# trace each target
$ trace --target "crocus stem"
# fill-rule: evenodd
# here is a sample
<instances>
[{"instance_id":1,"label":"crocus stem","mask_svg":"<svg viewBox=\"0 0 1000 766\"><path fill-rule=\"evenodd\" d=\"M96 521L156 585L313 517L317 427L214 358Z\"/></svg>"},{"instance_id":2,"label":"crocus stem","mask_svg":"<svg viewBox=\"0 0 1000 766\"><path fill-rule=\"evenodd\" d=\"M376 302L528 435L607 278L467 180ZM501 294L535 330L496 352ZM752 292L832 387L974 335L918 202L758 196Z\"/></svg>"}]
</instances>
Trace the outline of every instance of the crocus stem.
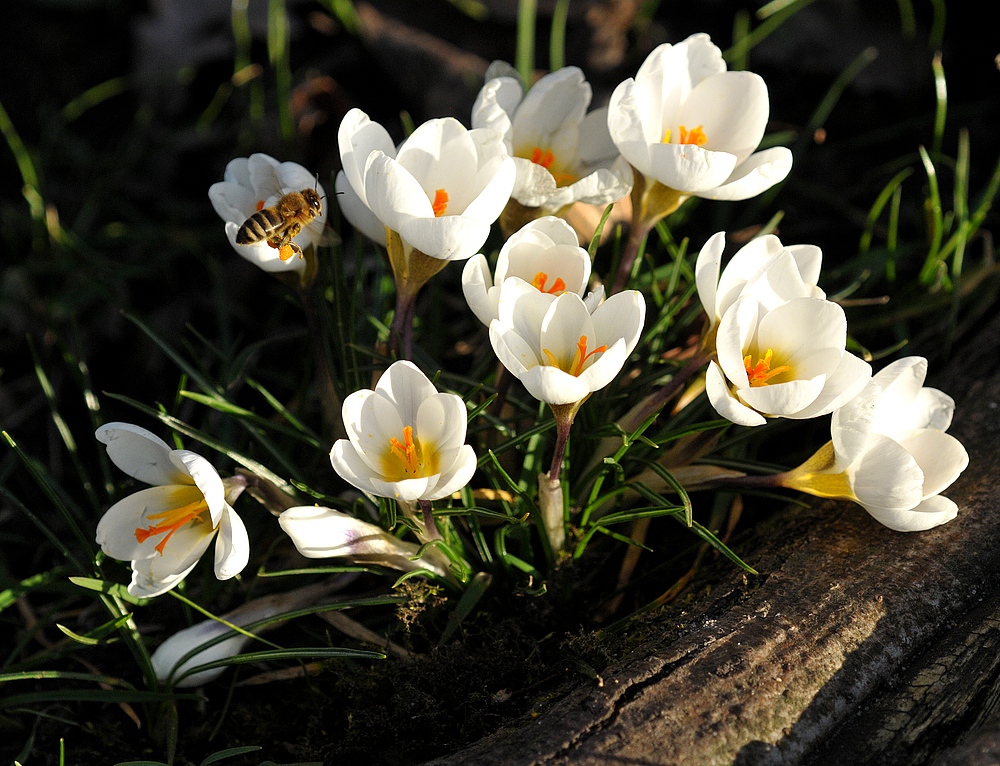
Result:
<instances>
[{"instance_id":1,"label":"crocus stem","mask_svg":"<svg viewBox=\"0 0 1000 766\"><path fill-rule=\"evenodd\" d=\"M548 475L549 480L553 482L558 482L560 477L561 468L564 460L572 421L572 416L564 419L556 416L556 430L557 436L555 448L552 461Z\"/></svg>"},{"instance_id":2,"label":"crocus stem","mask_svg":"<svg viewBox=\"0 0 1000 766\"><path fill-rule=\"evenodd\" d=\"M423 499L418 500L420 506L426 531L426 538L425 542L438 539L442 537L437 527L436 521L433 515L431 501Z\"/></svg>"},{"instance_id":3,"label":"crocus stem","mask_svg":"<svg viewBox=\"0 0 1000 766\"><path fill-rule=\"evenodd\" d=\"M389 333L389 352L398 358L412 360L413 326L417 294L406 291L398 291L397 295L396 306L393 319Z\"/></svg>"},{"instance_id":4,"label":"crocus stem","mask_svg":"<svg viewBox=\"0 0 1000 766\"><path fill-rule=\"evenodd\" d=\"M706 490L704 489L718 489L738 491L746 489L770 489L783 487L786 473L758 475L727 475L713 477L687 489Z\"/></svg>"},{"instance_id":5,"label":"crocus stem","mask_svg":"<svg viewBox=\"0 0 1000 766\"><path fill-rule=\"evenodd\" d=\"M643 242L657 222L677 209L687 198L683 193L665 186L653 179L646 179L639 171L634 171L634 182L630 197L632 204L632 223L628 239L620 261L618 270L610 292L612 294L622 291L627 285L637 256Z\"/></svg>"},{"instance_id":6,"label":"crocus stem","mask_svg":"<svg viewBox=\"0 0 1000 766\"><path fill-rule=\"evenodd\" d=\"M565 504L560 478L561 468L564 460L571 427L576 414L585 399L574 403L559 405L550 405L556 424L556 444L549 472L538 476L538 501L542 519L553 555L561 551L565 543Z\"/></svg>"},{"instance_id":7,"label":"crocus stem","mask_svg":"<svg viewBox=\"0 0 1000 766\"><path fill-rule=\"evenodd\" d=\"M643 222L634 222L630 230L629 235L618 266L618 270L610 292L612 294L620 292L626 287L631 276L632 270L640 248L643 242L655 223L655 221L649 223Z\"/></svg>"}]
</instances>

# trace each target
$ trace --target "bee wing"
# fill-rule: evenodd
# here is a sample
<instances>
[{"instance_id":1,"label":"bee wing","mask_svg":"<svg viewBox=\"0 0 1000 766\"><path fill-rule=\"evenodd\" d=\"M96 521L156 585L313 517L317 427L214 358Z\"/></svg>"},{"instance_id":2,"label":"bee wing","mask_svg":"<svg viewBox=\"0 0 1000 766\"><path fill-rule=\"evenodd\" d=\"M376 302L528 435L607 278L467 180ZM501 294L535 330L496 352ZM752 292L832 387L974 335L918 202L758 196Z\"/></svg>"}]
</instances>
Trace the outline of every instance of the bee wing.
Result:
<instances>
[{"instance_id":1,"label":"bee wing","mask_svg":"<svg viewBox=\"0 0 1000 766\"><path fill-rule=\"evenodd\" d=\"M328 247L336 245L340 243L341 239L337 233L328 222L319 219L315 219L304 228L312 239L318 246Z\"/></svg>"},{"instance_id":2,"label":"bee wing","mask_svg":"<svg viewBox=\"0 0 1000 766\"><path fill-rule=\"evenodd\" d=\"M283 188L275 166L266 160L258 159L258 155L253 155L248 163L251 185L259 196L258 203L258 209L275 204L287 191Z\"/></svg>"}]
</instances>

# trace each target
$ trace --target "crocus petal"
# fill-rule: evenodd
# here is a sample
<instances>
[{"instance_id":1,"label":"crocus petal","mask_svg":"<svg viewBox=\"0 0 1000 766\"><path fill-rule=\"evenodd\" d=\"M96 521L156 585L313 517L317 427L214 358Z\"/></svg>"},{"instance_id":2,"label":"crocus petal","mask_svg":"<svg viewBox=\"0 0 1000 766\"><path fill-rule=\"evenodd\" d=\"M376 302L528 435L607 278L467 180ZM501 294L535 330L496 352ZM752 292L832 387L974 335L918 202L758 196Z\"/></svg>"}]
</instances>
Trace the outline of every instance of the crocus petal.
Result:
<instances>
[{"instance_id":1,"label":"crocus petal","mask_svg":"<svg viewBox=\"0 0 1000 766\"><path fill-rule=\"evenodd\" d=\"M695 194L718 187L731 175L738 161L738 157L734 154L723 151L712 151L690 144L671 144L659 143L649 146L650 171L649 175L668 188L689 194Z\"/></svg>"},{"instance_id":2,"label":"crocus petal","mask_svg":"<svg viewBox=\"0 0 1000 766\"><path fill-rule=\"evenodd\" d=\"M376 495L411 503L421 499L430 499L426 496L437 486L441 474L435 474L428 476L415 478L392 482L376 476L371 477L370 480Z\"/></svg>"},{"instance_id":3,"label":"crocus petal","mask_svg":"<svg viewBox=\"0 0 1000 766\"><path fill-rule=\"evenodd\" d=\"M448 576L447 564L437 562L432 552L420 558L415 558L419 546L398 539L376 526L331 509L313 506L289 508L279 516L279 524L292 540L298 551L307 558L346 557L353 561L374 563L405 571L428 569L443 577Z\"/></svg>"},{"instance_id":4,"label":"crocus petal","mask_svg":"<svg viewBox=\"0 0 1000 766\"><path fill-rule=\"evenodd\" d=\"M193 483L189 474L170 460L172 448L161 439L145 429L128 423L115 422L103 425L96 430L95 437L106 446L109 457L118 468L131 477L150 485L185 484Z\"/></svg>"},{"instance_id":5,"label":"crocus petal","mask_svg":"<svg viewBox=\"0 0 1000 766\"><path fill-rule=\"evenodd\" d=\"M867 449L873 432L872 428L876 403L881 395L881 389L877 382L872 379L853 400L833 413L831 424L831 434L839 469L852 463Z\"/></svg>"},{"instance_id":6,"label":"crocus petal","mask_svg":"<svg viewBox=\"0 0 1000 766\"><path fill-rule=\"evenodd\" d=\"M182 581L193 569L197 562L197 557L186 569L176 572L163 575L154 575L152 571L154 559L147 559L143 561L137 561L132 563L133 572L131 581L126 591L131 595L138 598L150 598L158 596L170 590Z\"/></svg>"},{"instance_id":7,"label":"crocus petal","mask_svg":"<svg viewBox=\"0 0 1000 766\"><path fill-rule=\"evenodd\" d=\"M878 521L885 526L896 531L905 532L915 532L924 531L942 525L956 518L958 509L956 504L948 498L935 496L924 500L915 507L908 510L885 509L865 506L867 511Z\"/></svg>"},{"instance_id":8,"label":"crocus petal","mask_svg":"<svg viewBox=\"0 0 1000 766\"><path fill-rule=\"evenodd\" d=\"M479 321L488 326L491 321L497 317L497 308L495 303L490 300L489 290L493 287L493 280L490 274L487 259L483 254L477 254L467 261L463 270L462 279L462 285L463 293L469 306Z\"/></svg>"},{"instance_id":9,"label":"crocus petal","mask_svg":"<svg viewBox=\"0 0 1000 766\"><path fill-rule=\"evenodd\" d=\"M429 256L445 260L462 260L476 253L486 241L491 229L491 222L464 216L450 216L432 217L399 217L397 230L403 239L415 248Z\"/></svg>"},{"instance_id":10,"label":"crocus petal","mask_svg":"<svg viewBox=\"0 0 1000 766\"><path fill-rule=\"evenodd\" d=\"M768 117L769 105L766 85L760 76L748 71L719 72L704 79L695 86L677 112L676 120L679 125L701 125L708 139L705 146L716 151L723 151L735 156L737 163L741 163L751 155L763 136Z\"/></svg>"},{"instance_id":11,"label":"crocus petal","mask_svg":"<svg viewBox=\"0 0 1000 766\"><path fill-rule=\"evenodd\" d=\"M216 543L214 564L216 577L220 580L229 579L238 574L245 568L249 560L250 545L247 530L240 516L227 504L222 514Z\"/></svg>"},{"instance_id":12,"label":"crocus petal","mask_svg":"<svg viewBox=\"0 0 1000 766\"><path fill-rule=\"evenodd\" d=\"M475 100L471 115L472 128L491 128L504 135L508 145L508 150L513 151L510 142L512 126L511 117L523 97L523 91L519 82L513 77L497 77L486 82Z\"/></svg>"},{"instance_id":13,"label":"crocus petal","mask_svg":"<svg viewBox=\"0 0 1000 766\"><path fill-rule=\"evenodd\" d=\"M355 108L348 111L338 128L338 142L346 180L363 203L367 206L368 202L366 195L364 179L369 156L374 152L379 151L390 157L395 157L395 147L387 131L379 124L371 121L367 114Z\"/></svg>"},{"instance_id":14,"label":"crocus petal","mask_svg":"<svg viewBox=\"0 0 1000 766\"><path fill-rule=\"evenodd\" d=\"M695 278L698 295L704 309L709 318L710 323L709 330L717 324L719 317L716 309L717 289L719 285L719 279L721 260L725 245L725 232L718 232L710 238L700 250L695 267Z\"/></svg>"},{"instance_id":15,"label":"crocus petal","mask_svg":"<svg viewBox=\"0 0 1000 766\"><path fill-rule=\"evenodd\" d=\"M400 418L404 424L414 424L419 409L426 399L438 393L433 384L414 363L404 360L392 364L379 379L375 389L395 404Z\"/></svg>"},{"instance_id":16,"label":"crocus petal","mask_svg":"<svg viewBox=\"0 0 1000 766\"><path fill-rule=\"evenodd\" d=\"M476 455L472 447L464 444L457 453L450 469L439 476L438 483L433 492L424 499L431 500L441 499L450 496L467 485L474 475L477 465Z\"/></svg>"},{"instance_id":17,"label":"crocus petal","mask_svg":"<svg viewBox=\"0 0 1000 766\"><path fill-rule=\"evenodd\" d=\"M866 386L871 377L871 368L868 363L853 355L845 352L842 356L840 363L832 374L828 376L823 390L811 403L797 412L794 417L798 419L806 419L831 413L851 400Z\"/></svg>"},{"instance_id":18,"label":"crocus petal","mask_svg":"<svg viewBox=\"0 0 1000 766\"><path fill-rule=\"evenodd\" d=\"M801 411L818 397L823 390L826 380L825 376L819 376L815 378L755 387L747 387L738 391L738 397L745 403L759 412L769 415L796 418Z\"/></svg>"},{"instance_id":19,"label":"crocus petal","mask_svg":"<svg viewBox=\"0 0 1000 766\"><path fill-rule=\"evenodd\" d=\"M364 178L364 185L368 204L375 216L388 228L394 231L400 231L403 222L413 217L434 217L431 203L423 189L411 173L393 158L381 152L374 152L368 157Z\"/></svg>"},{"instance_id":20,"label":"crocus petal","mask_svg":"<svg viewBox=\"0 0 1000 766\"><path fill-rule=\"evenodd\" d=\"M193 485L168 485L146 488L121 499L105 512L98 524L96 532L96 541L108 556L125 561L150 558L156 555L155 546L160 538L150 538L142 544L137 541L135 534L136 528L145 528L156 524L147 516L200 500L202 494Z\"/></svg>"},{"instance_id":21,"label":"crocus petal","mask_svg":"<svg viewBox=\"0 0 1000 766\"><path fill-rule=\"evenodd\" d=\"M910 453L920 467L923 473L922 493L924 498L939 494L953 483L969 464L969 456L963 445L952 436L933 429L924 429L912 433L906 437L898 440L899 444Z\"/></svg>"},{"instance_id":22,"label":"crocus petal","mask_svg":"<svg viewBox=\"0 0 1000 766\"><path fill-rule=\"evenodd\" d=\"M540 364L529 369L520 376L520 380L531 395L540 401L556 405L571 404L582 400L591 393L591 389L588 385L586 380L568 373L556 367Z\"/></svg>"},{"instance_id":23,"label":"crocus petal","mask_svg":"<svg viewBox=\"0 0 1000 766\"><path fill-rule=\"evenodd\" d=\"M247 211L254 209L257 201L253 192L249 185L249 177L244 184L227 181L217 182L210 186L208 194L210 200L216 213L225 221L234 223L238 227L247 217ZM245 166L247 158L240 158Z\"/></svg>"},{"instance_id":24,"label":"crocus petal","mask_svg":"<svg viewBox=\"0 0 1000 766\"><path fill-rule=\"evenodd\" d=\"M207 534L191 525L187 525L178 530L165 548L163 554L132 562L133 576L127 592L136 597L151 597L159 595L173 588L187 576L207 549L212 539L211 529Z\"/></svg>"},{"instance_id":25,"label":"crocus petal","mask_svg":"<svg viewBox=\"0 0 1000 766\"><path fill-rule=\"evenodd\" d=\"M717 200L736 201L743 200L756 196L784 180L790 172L793 161L791 151L785 147L773 147L754 154L737 166L731 176L722 184L712 189L694 195Z\"/></svg>"},{"instance_id":26,"label":"crocus petal","mask_svg":"<svg viewBox=\"0 0 1000 766\"><path fill-rule=\"evenodd\" d=\"M738 425L755 426L766 424L766 419L762 415L738 401L730 391L721 367L713 360L706 371L706 393L712 406L720 416Z\"/></svg>"},{"instance_id":27,"label":"crocus petal","mask_svg":"<svg viewBox=\"0 0 1000 766\"><path fill-rule=\"evenodd\" d=\"M363 459L361 454L349 440L341 439L334 444L331 450L330 457L333 468L338 475L353 486L362 491L371 494L377 494L376 489L371 480L372 472L378 470L378 466L372 464Z\"/></svg>"},{"instance_id":28,"label":"crocus petal","mask_svg":"<svg viewBox=\"0 0 1000 766\"><path fill-rule=\"evenodd\" d=\"M639 291L627 290L611 296L592 312L596 336L594 345L606 345L614 343L619 337L624 340L625 355L630 354L638 342L644 325L645 313L645 301Z\"/></svg>"},{"instance_id":29,"label":"crocus petal","mask_svg":"<svg viewBox=\"0 0 1000 766\"><path fill-rule=\"evenodd\" d=\"M755 336L760 314L760 306L753 297L739 299L727 310L720 322L716 342L718 362L726 376L739 390L749 388L749 378L743 360L744 355L743 350L748 347L750 340Z\"/></svg>"},{"instance_id":30,"label":"crocus petal","mask_svg":"<svg viewBox=\"0 0 1000 766\"><path fill-rule=\"evenodd\" d=\"M202 494L211 514L211 521L213 528L217 526L225 506L225 489L222 481L215 469L208 460L197 454L186 450L177 450L171 452L170 458L174 465L187 472Z\"/></svg>"},{"instance_id":31,"label":"crocus petal","mask_svg":"<svg viewBox=\"0 0 1000 766\"><path fill-rule=\"evenodd\" d=\"M923 473L915 460L906 449L888 437L874 435L868 449L861 459L849 467L847 471L853 491L862 505L888 510L910 510L922 500Z\"/></svg>"},{"instance_id":32,"label":"crocus petal","mask_svg":"<svg viewBox=\"0 0 1000 766\"><path fill-rule=\"evenodd\" d=\"M577 376L587 388L588 392L599 390L609 384L621 370L628 358L630 352L626 339L619 337L617 341L611 344L593 363Z\"/></svg>"},{"instance_id":33,"label":"crocus petal","mask_svg":"<svg viewBox=\"0 0 1000 766\"><path fill-rule=\"evenodd\" d=\"M943 431L950 425L955 405L952 398L936 389L923 387L927 368L926 358L918 357L907 357L891 363L874 377L886 393L880 401L875 414L875 431L894 437L919 428L933 428Z\"/></svg>"},{"instance_id":34,"label":"crocus petal","mask_svg":"<svg viewBox=\"0 0 1000 766\"><path fill-rule=\"evenodd\" d=\"M465 405L459 397L449 394L435 394L422 401L414 421L414 434L420 441L435 444L439 463L446 466L451 465L456 459L459 451L465 442L467 413Z\"/></svg>"},{"instance_id":35,"label":"crocus petal","mask_svg":"<svg viewBox=\"0 0 1000 766\"><path fill-rule=\"evenodd\" d=\"M522 337L514 330L504 325L498 320L492 320L489 329L491 344L499 360L507 370L520 379L528 370L541 363L531 343Z\"/></svg>"},{"instance_id":36,"label":"crocus petal","mask_svg":"<svg viewBox=\"0 0 1000 766\"><path fill-rule=\"evenodd\" d=\"M203 685L219 677L225 671L226 667L221 667L185 675L186 671L197 666L240 654L251 639L247 636L237 633L221 623L214 620L207 620L180 631L171 636L158 647L150 659L158 680L163 683L172 678L181 679L174 684L174 688L185 688ZM206 647L178 665L181 658L186 655L194 648L226 633L230 633L232 637Z\"/></svg>"},{"instance_id":37,"label":"crocus petal","mask_svg":"<svg viewBox=\"0 0 1000 766\"><path fill-rule=\"evenodd\" d=\"M348 181L344 171L340 171L335 180L335 185L338 203L344 216L350 224L368 238L383 247L386 246L386 231L385 226L374 214Z\"/></svg>"}]
</instances>

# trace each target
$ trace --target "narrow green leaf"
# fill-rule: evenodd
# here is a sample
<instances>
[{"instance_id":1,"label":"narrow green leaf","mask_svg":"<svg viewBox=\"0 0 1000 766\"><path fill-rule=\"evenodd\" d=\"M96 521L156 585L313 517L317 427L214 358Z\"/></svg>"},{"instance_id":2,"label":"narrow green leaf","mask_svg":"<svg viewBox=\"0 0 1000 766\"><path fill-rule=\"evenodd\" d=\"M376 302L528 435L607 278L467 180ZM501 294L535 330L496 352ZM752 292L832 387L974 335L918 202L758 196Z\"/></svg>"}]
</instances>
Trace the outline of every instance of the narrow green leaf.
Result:
<instances>
[{"instance_id":1,"label":"narrow green leaf","mask_svg":"<svg viewBox=\"0 0 1000 766\"><path fill-rule=\"evenodd\" d=\"M200 766L207 766L235 756L253 752L257 752L263 749L261 746L244 746L231 748L217 752L207 757L201 762Z\"/></svg>"},{"instance_id":2,"label":"narrow green leaf","mask_svg":"<svg viewBox=\"0 0 1000 766\"><path fill-rule=\"evenodd\" d=\"M135 597L128 593L127 586L98 579L85 577L74 576L67 579L74 584L85 589L105 594L121 600L131 604L140 606L149 603L150 599Z\"/></svg>"}]
</instances>

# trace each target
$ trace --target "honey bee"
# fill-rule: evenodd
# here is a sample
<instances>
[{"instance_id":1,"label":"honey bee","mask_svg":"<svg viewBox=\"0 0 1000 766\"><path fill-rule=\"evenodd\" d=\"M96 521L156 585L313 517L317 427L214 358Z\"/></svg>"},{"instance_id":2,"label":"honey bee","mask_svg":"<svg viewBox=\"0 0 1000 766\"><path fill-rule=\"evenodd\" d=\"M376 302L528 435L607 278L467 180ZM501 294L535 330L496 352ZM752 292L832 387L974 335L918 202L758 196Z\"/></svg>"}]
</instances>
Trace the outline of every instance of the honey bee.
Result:
<instances>
[{"instance_id":1,"label":"honey bee","mask_svg":"<svg viewBox=\"0 0 1000 766\"><path fill-rule=\"evenodd\" d=\"M282 194L275 205L268 207L263 207L249 217L239 228L236 235L236 244L241 245L251 245L265 240L270 247L280 250L278 255L282 261L286 261L295 255L302 257L302 248L292 240L305 228L313 224L322 213L322 198L315 189L306 188L299 191Z\"/></svg>"}]
</instances>

